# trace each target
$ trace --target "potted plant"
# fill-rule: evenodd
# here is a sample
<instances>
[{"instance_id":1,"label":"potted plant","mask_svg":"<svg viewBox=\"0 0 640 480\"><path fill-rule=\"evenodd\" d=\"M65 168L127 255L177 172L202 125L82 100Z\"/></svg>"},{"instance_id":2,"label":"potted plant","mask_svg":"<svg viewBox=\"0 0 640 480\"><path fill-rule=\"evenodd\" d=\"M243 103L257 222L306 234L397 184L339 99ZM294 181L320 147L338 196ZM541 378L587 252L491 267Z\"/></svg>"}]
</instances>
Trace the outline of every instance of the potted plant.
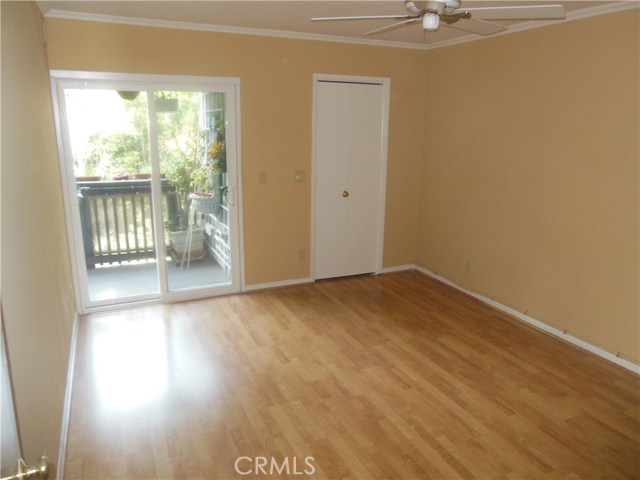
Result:
<instances>
[{"instance_id":1,"label":"potted plant","mask_svg":"<svg viewBox=\"0 0 640 480\"><path fill-rule=\"evenodd\" d=\"M186 246L190 221L189 215L195 212L207 214L214 214L218 212L222 195L222 174L226 172L226 148L223 131L217 130L204 156L203 151L203 137L201 133L195 136L177 152L164 169L168 180L175 187L179 208L179 212L164 224L169 234L173 256L178 259L182 259L188 248L191 252L190 259L198 258L200 253L204 256L203 240L204 236L202 226L191 226L191 243Z\"/></svg>"},{"instance_id":2,"label":"potted plant","mask_svg":"<svg viewBox=\"0 0 640 480\"><path fill-rule=\"evenodd\" d=\"M190 196L194 204L194 208L203 213L217 213L221 201L222 193L221 188L222 184L221 177L222 173L226 172L226 148L224 138L219 131L217 137L209 146L205 160L191 174L192 182L193 192Z\"/></svg>"},{"instance_id":3,"label":"potted plant","mask_svg":"<svg viewBox=\"0 0 640 480\"><path fill-rule=\"evenodd\" d=\"M164 168L167 180L175 187L178 207L178 212L165 222L165 228L168 233L172 256L178 261L184 260L187 251L191 260L204 258L204 229L197 225L192 225L189 233L191 204L192 202L191 195L196 188L200 188L197 178L197 173L201 167L200 152L202 152L202 137L198 135L193 138L189 144L173 156ZM190 241L188 241L189 234L191 235Z\"/></svg>"},{"instance_id":4,"label":"potted plant","mask_svg":"<svg viewBox=\"0 0 640 480\"><path fill-rule=\"evenodd\" d=\"M207 156L212 165L212 170L217 173L226 173L226 145L225 140L222 134L223 133L219 133L216 139L211 144L208 149Z\"/></svg>"},{"instance_id":5,"label":"potted plant","mask_svg":"<svg viewBox=\"0 0 640 480\"><path fill-rule=\"evenodd\" d=\"M219 205L219 196L215 196L216 188L216 176L209 162L205 161L201 165L194 169L191 176L192 180L191 184L193 191L189 196L193 206L196 211L207 214L212 213L216 213Z\"/></svg>"},{"instance_id":6,"label":"potted plant","mask_svg":"<svg viewBox=\"0 0 640 480\"><path fill-rule=\"evenodd\" d=\"M173 220L166 220L165 227L169 233L171 254L176 261L180 262L184 260L196 260L205 257L204 244L204 230L201 226L193 225L190 233L188 228L180 225L179 223Z\"/></svg>"}]
</instances>

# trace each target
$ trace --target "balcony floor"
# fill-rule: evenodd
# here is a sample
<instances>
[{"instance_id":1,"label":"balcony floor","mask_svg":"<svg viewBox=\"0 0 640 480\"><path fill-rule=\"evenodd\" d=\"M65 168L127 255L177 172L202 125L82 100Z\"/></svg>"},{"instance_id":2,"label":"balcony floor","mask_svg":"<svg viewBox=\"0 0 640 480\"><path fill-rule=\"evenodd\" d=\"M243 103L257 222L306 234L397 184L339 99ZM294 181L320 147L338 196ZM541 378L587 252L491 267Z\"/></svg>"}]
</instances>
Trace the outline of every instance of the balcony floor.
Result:
<instances>
[{"instance_id":1,"label":"balcony floor","mask_svg":"<svg viewBox=\"0 0 640 480\"><path fill-rule=\"evenodd\" d=\"M158 293L159 287L156 261L148 261L102 267L87 270L89 291L91 301L113 300L128 297ZM180 268L180 263L171 259L167 261L167 270L170 291L217 285L229 282L229 277L224 270L208 253L203 259L191 261L189 267Z\"/></svg>"}]
</instances>

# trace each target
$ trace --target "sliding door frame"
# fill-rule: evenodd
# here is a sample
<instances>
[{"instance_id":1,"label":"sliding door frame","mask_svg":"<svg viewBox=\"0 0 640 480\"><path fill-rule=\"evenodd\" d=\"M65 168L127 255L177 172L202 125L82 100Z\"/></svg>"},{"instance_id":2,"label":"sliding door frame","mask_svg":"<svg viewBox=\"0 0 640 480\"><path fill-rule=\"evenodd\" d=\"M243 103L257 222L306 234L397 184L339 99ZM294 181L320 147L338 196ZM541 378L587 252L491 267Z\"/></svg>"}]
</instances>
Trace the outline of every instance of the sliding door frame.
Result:
<instances>
[{"instance_id":1,"label":"sliding door frame","mask_svg":"<svg viewBox=\"0 0 640 480\"><path fill-rule=\"evenodd\" d=\"M81 313L129 307L135 305L193 299L238 292L244 283L244 271L241 157L240 80L236 77L211 77L167 75L130 74L126 73L51 70L50 74L63 195L65 206L68 240L72 265L74 286ZM222 92L226 94L228 113L226 131L227 147L228 163L236 166L229 173L229 195L235 214L230 216L231 253L232 263L230 285L213 286L169 292L165 256L157 253L166 251L163 221L160 164L155 120L149 122L149 133L153 214L154 218L154 236L158 263L159 293L142 295L120 300L90 301L81 227L77 207L76 188L69 139L68 123L63 99L65 89L70 88L99 88L138 91L145 92L150 100L155 91L165 90L204 92ZM155 103L148 100L148 116L155 119Z\"/></svg>"}]
</instances>

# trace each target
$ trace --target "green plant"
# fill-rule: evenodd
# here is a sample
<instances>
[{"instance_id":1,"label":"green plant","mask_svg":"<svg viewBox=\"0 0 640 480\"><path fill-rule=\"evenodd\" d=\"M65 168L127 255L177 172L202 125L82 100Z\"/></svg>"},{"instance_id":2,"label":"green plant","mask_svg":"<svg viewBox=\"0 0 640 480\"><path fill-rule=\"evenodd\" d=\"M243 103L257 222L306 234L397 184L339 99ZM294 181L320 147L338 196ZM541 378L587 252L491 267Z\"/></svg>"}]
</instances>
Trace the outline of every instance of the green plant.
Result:
<instances>
[{"instance_id":1,"label":"green plant","mask_svg":"<svg viewBox=\"0 0 640 480\"><path fill-rule=\"evenodd\" d=\"M216 139L208 146L206 158L191 172L191 185L193 192L207 196L215 196L216 192L213 191L215 186L214 177L215 174L226 172L226 145L224 139L224 135L222 131L216 132Z\"/></svg>"},{"instance_id":2,"label":"green plant","mask_svg":"<svg viewBox=\"0 0 640 480\"><path fill-rule=\"evenodd\" d=\"M212 172L212 168L206 162L195 168L191 173L191 182L190 184L194 192L202 195L206 195L211 193L213 186L212 178L211 176Z\"/></svg>"},{"instance_id":3,"label":"green plant","mask_svg":"<svg viewBox=\"0 0 640 480\"><path fill-rule=\"evenodd\" d=\"M184 230L184 226L182 226L179 218L175 218L173 219L169 219L164 222L165 230L170 232L174 232L182 230Z\"/></svg>"},{"instance_id":4,"label":"green plant","mask_svg":"<svg viewBox=\"0 0 640 480\"><path fill-rule=\"evenodd\" d=\"M163 164L163 170L169 183L175 187L180 208L180 212L170 225L164 225L172 231L176 231L186 228L190 203L189 195L194 192L196 188L200 188L200 181L195 179L202 167L202 160L204 149L204 136L196 131L189 131L182 134L178 141L166 140L164 149L165 157Z\"/></svg>"},{"instance_id":5,"label":"green plant","mask_svg":"<svg viewBox=\"0 0 640 480\"><path fill-rule=\"evenodd\" d=\"M215 173L221 173L226 172L226 144L224 139L218 139L211 143L208 150L207 155L208 160L211 165L211 170Z\"/></svg>"},{"instance_id":6,"label":"green plant","mask_svg":"<svg viewBox=\"0 0 640 480\"><path fill-rule=\"evenodd\" d=\"M168 163L165 169L166 179L175 186L176 190L180 195L184 195L190 193L191 189L192 177L193 172L197 166L197 159L184 155Z\"/></svg>"}]
</instances>

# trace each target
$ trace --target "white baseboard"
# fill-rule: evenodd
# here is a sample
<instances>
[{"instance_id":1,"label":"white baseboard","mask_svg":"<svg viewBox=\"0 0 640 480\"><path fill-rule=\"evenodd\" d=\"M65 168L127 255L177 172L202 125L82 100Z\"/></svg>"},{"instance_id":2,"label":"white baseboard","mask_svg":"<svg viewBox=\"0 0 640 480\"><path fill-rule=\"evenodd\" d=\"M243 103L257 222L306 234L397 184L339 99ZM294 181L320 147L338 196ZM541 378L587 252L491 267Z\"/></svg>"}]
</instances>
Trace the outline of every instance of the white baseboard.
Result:
<instances>
[{"instance_id":1,"label":"white baseboard","mask_svg":"<svg viewBox=\"0 0 640 480\"><path fill-rule=\"evenodd\" d=\"M392 273L409 270L414 270L418 267L414 264L408 264L406 265L397 266L391 267L385 267L382 269L382 273Z\"/></svg>"},{"instance_id":2,"label":"white baseboard","mask_svg":"<svg viewBox=\"0 0 640 480\"><path fill-rule=\"evenodd\" d=\"M242 290L246 292L269 289L281 287L291 286L314 283L314 279L310 277L305 278L293 279L275 282L271 282L258 284L245 285Z\"/></svg>"},{"instance_id":3,"label":"white baseboard","mask_svg":"<svg viewBox=\"0 0 640 480\"><path fill-rule=\"evenodd\" d=\"M630 361L620 357L602 348L587 342L565 331L556 328L494 300L460 286L454 282L426 268L419 265L414 265L413 268L428 276L433 278L479 300L488 305L507 314L516 319L563 340L635 373L640 375L640 366Z\"/></svg>"},{"instance_id":4,"label":"white baseboard","mask_svg":"<svg viewBox=\"0 0 640 480\"><path fill-rule=\"evenodd\" d=\"M69 350L68 366L67 373L61 426L60 443L57 460L56 479L61 480L64 478L64 470L66 454L70 416L72 392L75 357L79 324L79 315L76 311L73 320Z\"/></svg>"}]
</instances>

